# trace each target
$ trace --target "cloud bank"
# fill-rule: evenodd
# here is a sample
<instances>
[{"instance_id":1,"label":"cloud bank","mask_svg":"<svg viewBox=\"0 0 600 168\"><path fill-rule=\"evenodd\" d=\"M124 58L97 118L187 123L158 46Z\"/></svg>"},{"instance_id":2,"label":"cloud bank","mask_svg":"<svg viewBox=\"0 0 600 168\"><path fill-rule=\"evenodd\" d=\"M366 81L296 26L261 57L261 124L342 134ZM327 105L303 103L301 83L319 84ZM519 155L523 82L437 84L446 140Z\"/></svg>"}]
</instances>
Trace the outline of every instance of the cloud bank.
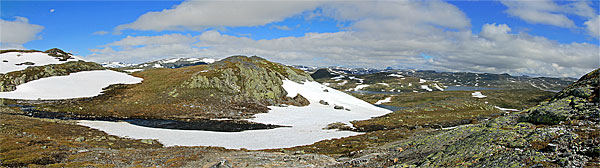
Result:
<instances>
[{"instance_id":1,"label":"cloud bank","mask_svg":"<svg viewBox=\"0 0 600 168\"><path fill-rule=\"evenodd\" d=\"M42 31L44 27L42 26L28 23L28 19L24 17L15 17L15 20L12 21L0 19L0 49L23 49L23 44L33 40L42 38L36 34Z\"/></svg>"},{"instance_id":2,"label":"cloud bank","mask_svg":"<svg viewBox=\"0 0 600 168\"><path fill-rule=\"evenodd\" d=\"M260 8L259 14L250 14L248 21L240 21L242 12L259 10L259 2L247 10L241 10L240 14L228 14L218 20L210 20L204 16L217 16L233 6L243 6L247 4L229 2L225 6L215 2L185 2L171 9L143 14L133 23L122 25L116 29L155 30L153 31L186 29L203 30L207 27L263 25L296 15L308 10L317 12L311 14L353 23L342 31L333 33L308 33L299 37L287 37L265 40L259 40L222 34L217 31L205 31L195 36L179 34L171 34L155 36L130 36L95 49L89 59L100 61L113 61L140 62L171 57L204 57L221 58L233 55L256 55L282 63L323 66L333 65L382 68L387 67L429 69L447 71L461 71L521 74L541 76L564 76L577 77L599 66L600 62L600 50L597 45L582 43L563 44L540 36L534 36L524 33L513 33L510 26L502 23L491 23L483 25L481 33L475 34L470 31L471 26L469 18L458 8L446 2L436 1L416 2L412 1L386 2L333 2L318 4L282 4L280 9ZM585 23L591 35L598 32L597 17ZM554 20L542 23L566 27L572 26L569 21L562 20L560 16ZM589 13L582 7L575 7L572 3L570 13L588 17ZM551 4L536 8L537 11L552 11L556 7ZM255 17L260 18L267 14L273 16L260 19L252 19ZM422 53L432 57L423 59ZM174 21L170 21L175 16L180 16ZM281 9L291 10L282 13ZM196 11L203 11L202 16ZM153 24L165 22L164 25Z\"/></svg>"}]
</instances>

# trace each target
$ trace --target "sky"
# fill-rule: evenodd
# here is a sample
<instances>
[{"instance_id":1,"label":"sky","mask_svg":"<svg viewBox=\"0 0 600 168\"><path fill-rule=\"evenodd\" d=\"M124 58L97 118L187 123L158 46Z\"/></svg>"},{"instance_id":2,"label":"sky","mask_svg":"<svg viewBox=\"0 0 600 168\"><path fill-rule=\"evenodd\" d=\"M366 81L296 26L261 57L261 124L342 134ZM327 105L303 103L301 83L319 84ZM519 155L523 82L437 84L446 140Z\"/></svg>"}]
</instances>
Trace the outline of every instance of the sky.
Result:
<instances>
[{"instance_id":1,"label":"sky","mask_svg":"<svg viewBox=\"0 0 600 168\"><path fill-rule=\"evenodd\" d=\"M57 47L95 62L117 61L127 63L140 63L160 59L178 57L192 57L223 58L233 55L255 55L274 61L290 65L364 67L376 68L421 69L456 72L508 73L514 75L565 77L578 77L600 66L600 1L554 1L540 0L518 1L276 1L19 1L1 0L0 5L0 48L5 49L11 48L44 50Z\"/></svg>"}]
</instances>

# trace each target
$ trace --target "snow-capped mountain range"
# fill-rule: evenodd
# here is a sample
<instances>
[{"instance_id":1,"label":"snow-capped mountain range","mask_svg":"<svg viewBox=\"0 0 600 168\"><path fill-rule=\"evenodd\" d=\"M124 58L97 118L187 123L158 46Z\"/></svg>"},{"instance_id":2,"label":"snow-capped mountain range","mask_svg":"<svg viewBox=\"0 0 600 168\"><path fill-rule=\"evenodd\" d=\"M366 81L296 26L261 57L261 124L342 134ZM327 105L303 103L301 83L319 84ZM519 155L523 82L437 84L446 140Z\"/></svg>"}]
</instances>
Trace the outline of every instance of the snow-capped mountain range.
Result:
<instances>
[{"instance_id":1,"label":"snow-capped mountain range","mask_svg":"<svg viewBox=\"0 0 600 168\"><path fill-rule=\"evenodd\" d=\"M178 68L188 66L200 65L204 64L208 64L212 63L216 61L215 59L207 58L168 58L170 59L165 59L154 61L138 64L131 64L119 62L107 62L101 63L102 66L110 68L121 68L140 69L163 68Z\"/></svg>"}]
</instances>

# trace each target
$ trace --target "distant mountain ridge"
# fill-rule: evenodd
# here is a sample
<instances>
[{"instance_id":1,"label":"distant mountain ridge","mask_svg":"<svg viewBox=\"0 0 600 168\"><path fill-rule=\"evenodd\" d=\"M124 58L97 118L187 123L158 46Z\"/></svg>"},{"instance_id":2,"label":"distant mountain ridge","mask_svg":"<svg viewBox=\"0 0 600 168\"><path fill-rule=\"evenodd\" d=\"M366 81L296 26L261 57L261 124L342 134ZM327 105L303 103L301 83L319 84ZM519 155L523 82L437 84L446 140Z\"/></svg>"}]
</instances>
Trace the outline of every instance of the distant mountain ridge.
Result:
<instances>
[{"instance_id":1,"label":"distant mountain ridge","mask_svg":"<svg viewBox=\"0 0 600 168\"><path fill-rule=\"evenodd\" d=\"M199 65L208 64L212 63L216 61L215 59L207 58L187 58L182 57L178 58L172 58L164 59L137 64L133 64L118 62L106 62L100 63L105 67L113 68L132 69L143 69L166 68L179 68L183 67Z\"/></svg>"}]
</instances>

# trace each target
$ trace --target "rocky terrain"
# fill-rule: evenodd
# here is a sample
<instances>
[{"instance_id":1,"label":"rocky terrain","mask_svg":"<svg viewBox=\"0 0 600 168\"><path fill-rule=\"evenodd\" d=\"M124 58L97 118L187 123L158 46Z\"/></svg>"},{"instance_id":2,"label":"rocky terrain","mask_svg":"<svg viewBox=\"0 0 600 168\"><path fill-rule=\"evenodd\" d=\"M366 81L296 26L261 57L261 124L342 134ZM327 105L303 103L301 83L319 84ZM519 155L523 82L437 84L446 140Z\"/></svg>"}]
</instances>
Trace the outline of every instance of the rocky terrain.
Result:
<instances>
[{"instance_id":1,"label":"rocky terrain","mask_svg":"<svg viewBox=\"0 0 600 168\"><path fill-rule=\"evenodd\" d=\"M403 70L399 73L406 75L413 76L429 80L439 81L448 86L460 86L483 87L493 88L512 89L536 89L553 91L557 92L571 83L577 79L571 78L536 77L522 76L512 76L508 74L475 73L463 72L447 72L425 71Z\"/></svg>"},{"instance_id":2,"label":"rocky terrain","mask_svg":"<svg viewBox=\"0 0 600 168\"><path fill-rule=\"evenodd\" d=\"M340 164L344 166L372 167L377 166L410 167L416 166L421 167L491 167L501 165L508 167L595 167L600 166L600 145L599 128L598 83L599 78L598 69L596 69L562 91L554 97L522 112L496 117L478 124L465 125L450 129L443 130L432 134L414 136L401 141L394 142L378 147L363 150L352 161Z\"/></svg>"},{"instance_id":3,"label":"rocky terrain","mask_svg":"<svg viewBox=\"0 0 600 168\"><path fill-rule=\"evenodd\" d=\"M382 72L367 74L348 74L344 72L327 69L319 69L312 74L312 77L319 82L327 86L340 90L350 92L361 92L365 91L368 93L384 93L393 94L409 92L421 92L442 91L446 88L442 83L434 81L428 81L423 79L410 76L404 76L396 73Z\"/></svg>"},{"instance_id":4,"label":"rocky terrain","mask_svg":"<svg viewBox=\"0 0 600 168\"><path fill-rule=\"evenodd\" d=\"M341 75L353 76L362 80L361 76L372 74L397 74L406 78L411 78L422 79L426 81L434 81L444 86L451 87L443 89L455 90L468 89L473 90L482 89L536 89L557 92L577 80L574 78L540 77L518 76L514 76L507 74L478 73L464 72L438 72L430 70L403 70L387 69L383 70L363 68L349 68L335 67L323 68L300 66L295 66L310 73L317 76L315 79L321 79L325 82L325 77L335 80L335 83L343 82L342 77L334 78ZM375 78L374 80L381 80L385 79L386 75L380 75L379 79ZM440 90L430 87L435 92ZM414 87L418 91L420 86Z\"/></svg>"},{"instance_id":5,"label":"rocky terrain","mask_svg":"<svg viewBox=\"0 0 600 168\"><path fill-rule=\"evenodd\" d=\"M441 78L428 78L417 73L384 72L364 74L356 74L334 70L319 70L311 75L299 69L268 61L259 57L232 56L209 64L169 68L154 68L130 74L144 79L142 83L128 85L118 84L106 87L101 95L93 97L61 100L22 100L0 99L0 166L13 167L248 167L495 167L500 165L506 167L600 167L600 148L599 69L594 70L577 81L567 86L566 82L547 83L545 89L565 88L557 94L534 87L521 87L532 83L511 82L499 84L502 89L469 91L445 91L448 81ZM391 113L366 120L352 121L352 127L343 123L333 123L322 129L354 131L363 133L355 136L325 140L307 145L267 150L227 149L220 147L166 147L156 140L123 138L77 124L74 119L93 119L136 122L142 126L196 130L201 126L203 130L222 131L242 131L248 128L267 129L281 126L253 123L243 120L268 111L272 108L313 105L300 93L290 98L282 83L286 80L309 83L315 80L351 94L367 102L391 109ZM0 78L3 88L11 88L37 79L105 68L95 63L80 61L72 61L62 63L27 67L22 70L1 74L9 77ZM493 74L474 80L485 81L512 81L512 76L486 80ZM62 59L70 54L54 49L45 52L49 55L57 55ZM318 89L319 95L334 91ZM331 108L321 101L320 106ZM552 79L539 79L546 83Z\"/></svg>"},{"instance_id":6,"label":"rocky terrain","mask_svg":"<svg viewBox=\"0 0 600 168\"><path fill-rule=\"evenodd\" d=\"M254 114L267 112L267 105L287 104L300 106L308 104L301 95L294 98L286 98L287 93L281 87L282 78L297 81L313 80L310 76L302 71L279 64L270 62L258 57L248 57L238 56L224 59L211 64L172 69L162 68L133 73L133 75L145 79L141 84L131 85L114 85L105 89L104 94L93 98L87 98L59 101L31 101L39 110L74 115L74 118L100 118L105 117L126 118L161 119L184 120L198 120L220 118L238 119L250 117Z\"/></svg>"}]
</instances>

